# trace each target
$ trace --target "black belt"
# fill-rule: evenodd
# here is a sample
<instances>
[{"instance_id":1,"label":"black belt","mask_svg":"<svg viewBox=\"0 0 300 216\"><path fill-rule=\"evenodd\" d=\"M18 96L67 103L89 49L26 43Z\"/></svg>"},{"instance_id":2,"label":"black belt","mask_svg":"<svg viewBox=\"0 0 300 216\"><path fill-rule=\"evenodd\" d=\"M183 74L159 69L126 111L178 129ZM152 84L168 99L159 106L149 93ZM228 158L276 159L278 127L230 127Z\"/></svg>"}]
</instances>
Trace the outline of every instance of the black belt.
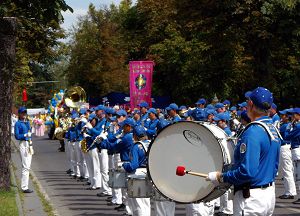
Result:
<instances>
[{"instance_id":1,"label":"black belt","mask_svg":"<svg viewBox=\"0 0 300 216\"><path fill-rule=\"evenodd\" d=\"M290 143L284 143L282 144L281 145L281 146L290 145Z\"/></svg>"},{"instance_id":2,"label":"black belt","mask_svg":"<svg viewBox=\"0 0 300 216\"><path fill-rule=\"evenodd\" d=\"M273 185L273 182L271 182L269 183L264 185L258 186L249 186L245 185L237 186L234 187L234 193L238 192L237 191L249 188L250 189L256 189L258 188L263 189L269 187Z\"/></svg>"},{"instance_id":3,"label":"black belt","mask_svg":"<svg viewBox=\"0 0 300 216\"><path fill-rule=\"evenodd\" d=\"M294 149L299 148L299 145L295 145L297 146L292 146L291 149Z\"/></svg>"}]
</instances>

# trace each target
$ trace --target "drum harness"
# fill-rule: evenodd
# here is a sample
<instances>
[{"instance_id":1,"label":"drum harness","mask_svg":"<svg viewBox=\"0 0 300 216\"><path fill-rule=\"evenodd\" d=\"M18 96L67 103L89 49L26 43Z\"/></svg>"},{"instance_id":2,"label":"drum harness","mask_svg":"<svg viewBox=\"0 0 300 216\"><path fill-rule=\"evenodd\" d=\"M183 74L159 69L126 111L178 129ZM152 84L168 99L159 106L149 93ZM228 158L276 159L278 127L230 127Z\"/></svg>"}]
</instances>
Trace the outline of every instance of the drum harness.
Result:
<instances>
[{"instance_id":1,"label":"drum harness","mask_svg":"<svg viewBox=\"0 0 300 216\"><path fill-rule=\"evenodd\" d=\"M271 141L276 140L275 136L273 134L270 129L270 126L272 126L280 139L282 141L283 139L280 133L277 128L274 125L265 123L261 120L257 120L259 121L254 121L248 124L244 129L239 135L240 137L251 125L256 124L260 125L263 129L264 128L271 140ZM249 198L250 196L250 189L261 188L266 188L273 185L273 181L269 183L264 185L258 186L250 186L250 183L245 184L240 186L235 186L234 189L234 195L237 191L242 190L243 196L245 198Z\"/></svg>"},{"instance_id":2,"label":"drum harness","mask_svg":"<svg viewBox=\"0 0 300 216\"><path fill-rule=\"evenodd\" d=\"M146 157L145 156L144 162L143 160L140 164L140 168L146 168L147 164L146 165L147 159L147 152L150 142L149 140L142 140L144 141L139 141L135 142L135 145L137 145L142 148L144 152Z\"/></svg>"}]
</instances>

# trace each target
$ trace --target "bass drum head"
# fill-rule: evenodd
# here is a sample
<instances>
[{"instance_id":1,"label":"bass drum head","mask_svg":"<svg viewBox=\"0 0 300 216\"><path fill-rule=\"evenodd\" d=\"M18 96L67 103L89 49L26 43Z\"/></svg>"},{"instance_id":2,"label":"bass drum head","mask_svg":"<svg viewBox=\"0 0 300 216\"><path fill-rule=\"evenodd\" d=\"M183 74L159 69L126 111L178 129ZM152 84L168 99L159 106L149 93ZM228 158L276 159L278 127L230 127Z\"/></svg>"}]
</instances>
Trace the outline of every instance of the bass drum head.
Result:
<instances>
[{"instance_id":1,"label":"bass drum head","mask_svg":"<svg viewBox=\"0 0 300 216\"><path fill-rule=\"evenodd\" d=\"M155 186L160 193L171 200L181 203L191 203L201 201L213 191L214 186L210 181L206 181L205 178L190 175L178 176L176 174L176 170L177 166L184 166L188 170L207 174L212 171L222 171L224 162L222 150L218 140L212 132L203 124L185 121L187 122L178 122L168 126L161 131L150 145L148 153L148 167L147 167L149 176Z\"/></svg>"}]
</instances>

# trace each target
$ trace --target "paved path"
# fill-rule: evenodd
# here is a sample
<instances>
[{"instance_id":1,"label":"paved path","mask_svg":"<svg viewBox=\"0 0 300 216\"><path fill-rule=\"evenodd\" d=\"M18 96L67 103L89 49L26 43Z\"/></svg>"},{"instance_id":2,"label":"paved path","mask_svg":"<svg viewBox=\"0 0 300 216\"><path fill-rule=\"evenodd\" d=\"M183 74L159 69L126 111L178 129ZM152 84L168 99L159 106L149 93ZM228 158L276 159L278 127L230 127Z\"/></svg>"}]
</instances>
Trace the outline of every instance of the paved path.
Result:
<instances>
[{"instance_id":1,"label":"paved path","mask_svg":"<svg viewBox=\"0 0 300 216\"><path fill-rule=\"evenodd\" d=\"M32 169L51 200L59 215L70 216L75 216L84 215L88 216L97 215L120 215L124 214L113 209L115 206L107 206L105 198L100 198L96 196L97 191L92 191L86 190L87 186L82 183L70 178L65 171L68 169L65 157L65 153L58 152L59 142L56 140L50 140L46 137L33 137L35 152L32 163ZM293 200L283 200L277 199L276 207L274 215L300 215L300 205L291 204ZM277 196L281 195L283 190L282 181L277 181L276 188L276 192ZM184 205L176 205L176 215L184 215L185 211Z\"/></svg>"}]
</instances>

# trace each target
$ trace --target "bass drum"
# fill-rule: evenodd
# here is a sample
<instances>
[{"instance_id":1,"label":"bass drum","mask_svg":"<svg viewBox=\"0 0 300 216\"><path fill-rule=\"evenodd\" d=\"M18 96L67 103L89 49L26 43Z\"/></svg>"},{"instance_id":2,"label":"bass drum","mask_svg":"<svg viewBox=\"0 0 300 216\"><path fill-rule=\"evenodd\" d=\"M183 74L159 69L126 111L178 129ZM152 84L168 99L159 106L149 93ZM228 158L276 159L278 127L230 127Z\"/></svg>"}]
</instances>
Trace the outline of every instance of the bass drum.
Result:
<instances>
[{"instance_id":1,"label":"bass drum","mask_svg":"<svg viewBox=\"0 0 300 216\"><path fill-rule=\"evenodd\" d=\"M190 175L180 176L175 175L177 166L185 166L187 170L203 173L208 173L212 171L226 171L232 165L234 144L222 129L212 124L197 122L182 121L172 124L163 129L152 142L149 146L147 171L150 179L158 191L169 200L181 203L194 203L202 201L207 202L221 196L226 190L230 188L230 184L223 183L216 187L211 182L199 177Z\"/></svg>"}]
</instances>

